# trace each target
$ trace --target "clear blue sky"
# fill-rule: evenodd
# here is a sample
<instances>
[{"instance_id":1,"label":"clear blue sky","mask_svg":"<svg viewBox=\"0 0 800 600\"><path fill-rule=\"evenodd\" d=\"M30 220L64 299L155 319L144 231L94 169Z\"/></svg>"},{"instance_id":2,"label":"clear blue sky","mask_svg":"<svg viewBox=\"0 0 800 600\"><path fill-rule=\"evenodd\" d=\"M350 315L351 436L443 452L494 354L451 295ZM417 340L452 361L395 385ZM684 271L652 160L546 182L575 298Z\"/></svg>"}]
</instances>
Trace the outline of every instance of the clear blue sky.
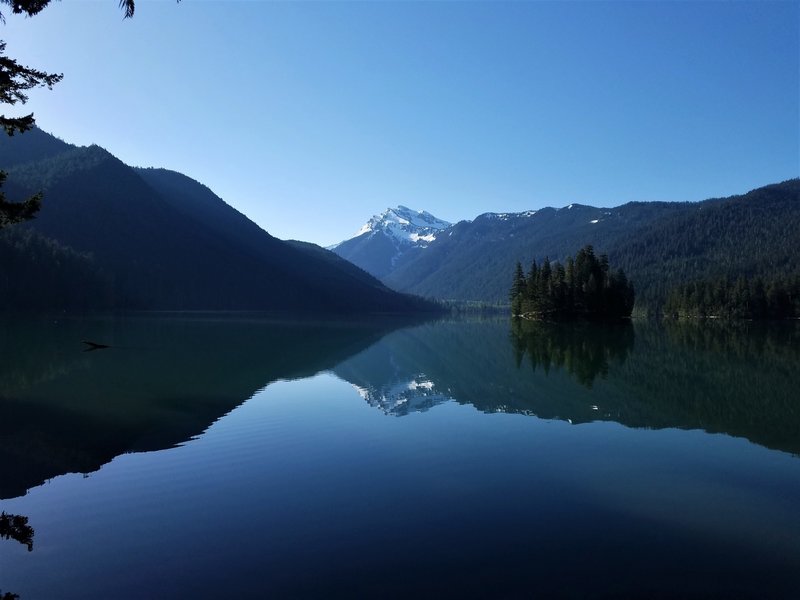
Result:
<instances>
[{"instance_id":1,"label":"clear blue sky","mask_svg":"<svg viewBox=\"0 0 800 600\"><path fill-rule=\"evenodd\" d=\"M124 20L115 0L54 2L38 16L28 19L8 14L0 35L8 43L7 54L26 64L66 75L52 91L34 91L28 104L42 128L71 143L101 145L129 164L171 168L199 180L276 236L330 244L351 236L372 214L401 203L455 222L488 211L516 211L573 203L613 206L632 200L694 200L737 193L800 175L800 2L284 2L184 0L180 3L138 0L135 18Z\"/></svg>"}]
</instances>

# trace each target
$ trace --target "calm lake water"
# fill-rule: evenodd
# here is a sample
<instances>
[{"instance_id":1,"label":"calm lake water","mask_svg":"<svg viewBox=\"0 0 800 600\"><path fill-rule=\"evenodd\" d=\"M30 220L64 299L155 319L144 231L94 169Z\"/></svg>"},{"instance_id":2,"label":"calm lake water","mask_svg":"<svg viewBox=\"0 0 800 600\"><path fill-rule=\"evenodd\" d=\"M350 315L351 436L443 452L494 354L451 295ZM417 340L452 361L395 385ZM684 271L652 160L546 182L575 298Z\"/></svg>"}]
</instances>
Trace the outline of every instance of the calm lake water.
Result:
<instances>
[{"instance_id":1,"label":"calm lake water","mask_svg":"<svg viewBox=\"0 0 800 600\"><path fill-rule=\"evenodd\" d=\"M638 324L621 326L513 324L505 320L436 322L413 325L391 322L277 324L248 318L143 318L0 321L0 511L0 590L23 599L471 597L482 598L800 598L800 327L796 324L726 326L716 323L661 326ZM111 344L111 348L84 353L81 339Z\"/></svg>"}]
</instances>

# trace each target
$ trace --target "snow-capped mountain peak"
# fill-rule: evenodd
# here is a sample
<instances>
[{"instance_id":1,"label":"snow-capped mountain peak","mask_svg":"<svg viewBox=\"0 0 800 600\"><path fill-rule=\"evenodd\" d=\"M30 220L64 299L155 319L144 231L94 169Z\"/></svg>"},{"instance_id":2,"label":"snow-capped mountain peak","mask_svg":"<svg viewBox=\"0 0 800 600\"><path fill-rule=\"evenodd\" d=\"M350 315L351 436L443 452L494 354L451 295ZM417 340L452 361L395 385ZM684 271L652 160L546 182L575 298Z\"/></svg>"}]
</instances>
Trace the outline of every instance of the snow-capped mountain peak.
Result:
<instances>
[{"instance_id":1,"label":"snow-capped mountain peak","mask_svg":"<svg viewBox=\"0 0 800 600\"><path fill-rule=\"evenodd\" d=\"M398 244L425 247L435 239L437 234L444 229L448 228L452 224L438 218L426 211L415 211L407 207L400 205L395 208L388 208L380 214L374 216L358 230L356 237L372 232L382 232Z\"/></svg>"},{"instance_id":2,"label":"snow-capped mountain peak","mask_svg":"<svg viewBox=\"0 0 800 600\"><path fill-rule=\"evenodd\" d=\"M329 248L340 256L379 278L389 274L403 257L408 258L425 249L440 235L445 235L451 224L425 211L416 211L405 206L400 205L375 215L357 231L353 237Z\"/></svg>"}]
</instances>

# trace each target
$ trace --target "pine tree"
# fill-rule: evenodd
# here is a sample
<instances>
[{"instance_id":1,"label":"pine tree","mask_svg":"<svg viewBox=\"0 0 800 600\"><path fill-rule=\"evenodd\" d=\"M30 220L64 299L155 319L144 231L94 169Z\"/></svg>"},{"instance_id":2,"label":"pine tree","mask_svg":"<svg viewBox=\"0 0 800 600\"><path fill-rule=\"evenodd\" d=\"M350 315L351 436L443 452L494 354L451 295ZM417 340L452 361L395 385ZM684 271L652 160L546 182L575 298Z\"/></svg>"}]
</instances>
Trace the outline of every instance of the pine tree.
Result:
<instances>
[{"instance_id":1,"label":"pine tree","mask_svg":"<svg viewBox=\"0 0 800 600\"><path fill-rule=\"evenodd\" d=\"M513 282L509 295L512 307L512 315L517 316L522 315L522 308L526 287L525 279L521 263L518 261L516 264Z\"/></svg>"},{"instance_id":2,"label":"pine tree","mask_svg":"<svg viewBox=\"0 0 800 600\"><path fill-rule=\"evenodd\" d=\"M538 312L539 296L538 290L539 270L536 261L533 259L530 269L526 278L526 286L525 297L523 305L523 313Z\"/></svg>"}]
</instances>

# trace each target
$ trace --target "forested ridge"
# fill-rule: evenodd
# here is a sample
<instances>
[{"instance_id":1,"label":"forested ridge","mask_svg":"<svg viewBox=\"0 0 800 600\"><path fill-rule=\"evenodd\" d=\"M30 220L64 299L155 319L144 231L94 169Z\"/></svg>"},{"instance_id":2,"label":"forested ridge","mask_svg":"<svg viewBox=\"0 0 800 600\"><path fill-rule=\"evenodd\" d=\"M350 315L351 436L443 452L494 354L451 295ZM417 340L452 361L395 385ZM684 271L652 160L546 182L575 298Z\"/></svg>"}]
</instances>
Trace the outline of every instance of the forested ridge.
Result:
<instances>
[{"instance_id":1,"label":"forested ridge","mask_svg":"<svg viewBox=\"0 0 800 600\"><path fill-rule=\"evenodd\" d=\"M742 278L748 287L756 288L760 277L763 286L785 285L779 282L800 276L800 180L795 179L763 187L743 195L725 199L714 199L687 206L686 210L651 223L620 238L609 248L608 253L630 276L636 285L638 308L643 311L660 312L673 290L687 285L714 286L725 280L733 284Z\"/></svg>"},{"instance_id":2,"label":"forested ridge","mask_svg":"<svg viewBox=\"0 0 800 600\"><path fill-rule=\"evenodd\" d=\"M792 179L756 189L742 195L695 202L631 202L615 208L598 208L576 204L559 209L547 208L531 213L482 215L471 221L456 224L424 250L415 254L412 261L402 264L383 280L397 289L435 298L499 303L508 302L508 285L516 262L543 261L546 257L563 263L567 255L588 244L622 268L636 289L636 314L660 314L671 290L677 286L700 280L727 278L734 281L741 276L752 282L760 276L768 286L769 281L800 275L800 180Z\"/></svg>"},{"instance_id":3,"label":"forested ridge","mask_svg":"<svg viewBox=\"0 0 800 600\"><path fill-rule=\"evenodd\" d=\"M74 147L36 129L10 138L0 135L0 167L8 170L7 193L21 198L40 191L44 193L42 208L32 221L6 228L0 235L4 271L0 281L0 309L26 310L152 309L161 310L245 310L328 313L401 312L435 309L431 303L392 291L379 281L331 253L313 245L294 245L275 238L230 206L203 185L179 173L158 169L134 169L98 146Z\"/></svg>"},{"instance_id":4,"label":"forested ridge","mask_svg":"<svg viewBox=\"0 0 800 600\"><path fill-rule=\"evenodd\" d=\"M43 190L44 207L32 222L5 228L0 237L4 269L0 282L0 308L122 308L371 311L399 311L424 307L420 301L397 295L371 276L318 246L276 240L201 184L182 175L161 169L132 169L98 146L77 148L35 129L12 138L0 137L0 166L10 174L3 188L9 198L24 198ZM798 315L796 279L800 274L800 180L793 179L737 196L694 203L630 203L610 210L579 205L515 215L490 213L455 225L384 280L399 290L439 299L506 303L515 262L542 266L546 257L565 266L567 255L588 244L622 270L636 289L635 314L719 315L775 318ZM746 298L737 307L734 298Z\"/></svg>"}]
</instances>

